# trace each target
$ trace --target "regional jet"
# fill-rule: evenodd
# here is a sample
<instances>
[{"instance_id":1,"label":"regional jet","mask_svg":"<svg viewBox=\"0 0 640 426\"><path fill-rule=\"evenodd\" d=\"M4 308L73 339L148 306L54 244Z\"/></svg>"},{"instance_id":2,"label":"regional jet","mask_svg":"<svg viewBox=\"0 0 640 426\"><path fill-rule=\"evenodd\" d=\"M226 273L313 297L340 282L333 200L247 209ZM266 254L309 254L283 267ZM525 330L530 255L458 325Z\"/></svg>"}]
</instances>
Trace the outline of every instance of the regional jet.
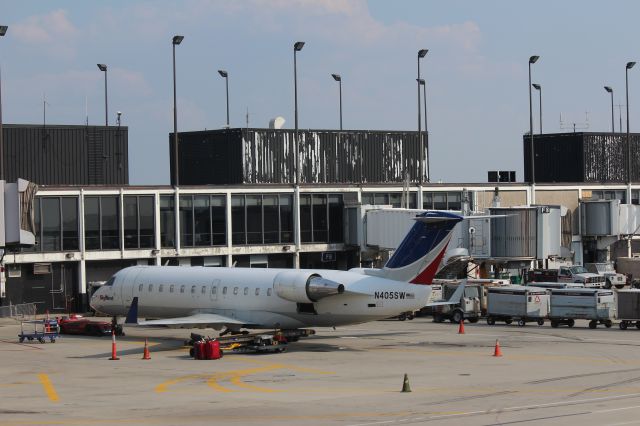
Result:
<instances>
[{"instance_id":1,"label":"regional jet","mask_svg":"<svg viewBox=\"0 0 640 426\"><path fill-rule=\"evenodd\" d=\"M162 326L172 328L204 328L225 329L236 332L242 328L291 330L309 327L350 325L388 318L415 311L427 306L432 281L441 264L451 238L453 227L464 218L448 212L430 211L420 214L398 248L382 269L357 268L347 271L316 269L272 269L154 266L135 266L123 269L110 278L91 298L91 305L95 310L114 317L130 314L127 322L134 322L139 326ZM137 316L154 319L138 322Z\"/></svg>"}]
</instances>

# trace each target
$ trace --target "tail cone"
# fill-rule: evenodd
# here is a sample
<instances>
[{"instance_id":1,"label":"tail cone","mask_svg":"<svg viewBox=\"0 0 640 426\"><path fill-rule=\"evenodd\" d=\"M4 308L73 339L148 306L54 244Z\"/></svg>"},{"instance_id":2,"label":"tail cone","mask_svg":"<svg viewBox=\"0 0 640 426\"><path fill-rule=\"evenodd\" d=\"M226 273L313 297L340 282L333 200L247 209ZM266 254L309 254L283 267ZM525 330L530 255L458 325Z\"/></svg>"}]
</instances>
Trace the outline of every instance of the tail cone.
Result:
<instances>
[{"instance_id":1,"label":"tail cone","mask_svg":"<svg viewBox=\"0 0 640 426\"><path fill-rule=\"evenodd\" d=\"M112 329L112 354L109 360L119 360L119 357L117 357L116 341L115 337L115 333Z\"/></svg>"},{"instance_id":2,"label":"tail cone","mask_svg":"<svg viewBox=\"0 0 640 426\"><path fill-rule=\"evenodd\" d=\"M499 342L496 338L496 340L494 352L494 357L499 357L503 356L502 353Z\"/></svg>"},{"instance_id":3,"label":"tail cone","mask_svg":"<svg viewBox=\"0 0 640 426\"><path fill-rule=\"evenodd\" d=\"M461 319L460 324L459 322L459 327L458 334L465 334L464 319L465 318Z\"/></svg>"},{"instance_id":4,"label":"tail cone","mask_svg":"<svg viewBox=\"0 0 640 426\"><path fill-rule=\"evenodd\" d=\"M411 390L409 382L408 376L405 372L404 376L402 390L401 392L411 392Z\"/></svg>"},{"instance_id":5,"label":"tail cone","mask_svg":"<svg viewBox=\"0 0 640 426\"><path fill-rule=\"evenodd\" d=\"M151 359L150 354L148 347L148 340L149 339L145 338L145 342L143 354L142 360L149 360Z\"/></svg>"}]
</instances>

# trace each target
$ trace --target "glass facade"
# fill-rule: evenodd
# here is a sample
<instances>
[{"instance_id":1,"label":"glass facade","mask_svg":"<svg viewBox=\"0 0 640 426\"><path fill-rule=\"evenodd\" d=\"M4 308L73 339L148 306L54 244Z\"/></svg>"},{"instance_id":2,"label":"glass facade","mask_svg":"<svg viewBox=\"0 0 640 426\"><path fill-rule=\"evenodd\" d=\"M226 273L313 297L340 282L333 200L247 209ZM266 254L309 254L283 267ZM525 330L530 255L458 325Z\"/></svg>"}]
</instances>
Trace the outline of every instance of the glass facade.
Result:
<instances>
[{"instance_id":1,"label":"glass facade","mask_svg":"<svg viewBox=\"0 0 640 426\"><path fill-rule=\"evenodd\" d=\"M123 196L124 243L125 249L141 249L154 247L155 218L154 211L154 196Z\"/></svg>"},{"instance_id":2,"label":"glass facade","mask_svg":"<svg viewBox=\"0 0 640 426\"><path fill-rule=\"evenodd\" d=\"M626 204L626 190L591 190L591 200L620 200L621 204ZM637 190L632 190L632 203L637 205Z\"/></svg>"},{"instance_id":3,"label":"glass facade","mask_svg":"<svg viewBox=\"0 0 640 426\"><path fill-rule=\"evenodd\" d=\"M87 196L85 199L84 214L85 218L85 245L87 250L112 250L120 248L119 215L119 196Z\"/></svg>"},{"instance_id":4,"label":"glass facade","mask_svg":"<svg viewBox=\"0 0 640 426\"><path fill-rule=\"evenodd\" d=\"M161 248L175 248L175 210L174 195L160 195L160 230Z\"/></svg>"},{"instance_id":5,"label":"glass facade","mask_svg":"<svg viewBox=\"0 0 640 426\"><path fill-rule=\"evenodd\" d=\"M34 203L34 217L36 246L31 251L42 251L46 252L59 251L75 251L79 250L79 233L78 210L78 202L76 197L36 197Z\"/></svg>"},{"instance_id":6,"label":"glass facade","mask_svg":"<svg viewBox=\"0 0 640 426\"><path fill-rule=\"evenodd\" d=\"M246 195L232 195L232 241L234 245L242 245L277 244L293 242L293 196L288 194L248 194Z\"/></svg>"},{"instance_id":7,"label":"glass facade","mask_svg":"<svg viewBox=\"0 0 640 426\"><path fill-rule=\"evenodd\" d=\"M402 203L403 195L401 192L383 193L364 192L361 199L363 204L380 205L391 205L395 208L402 208ZM409 208L413 209L417 208L417 194L414 192L409 192Z\"/></svg>"},{"instance_id":8,"label":"glass facade","mask_svg":"<svg viewBox=\"0 0 640 426\"><path fill-rule=\"evenodd\" d=\"M343 198L342 194L300 194L300 209L301 241L304 243L339 243L344 242L343 221Z\"/></svg>"},{"instance_id":9,"label":"glass facade","mask_svg":"<svg viewBox=\"0 0 640 426\"><path fill-rule=\"evenodd\" d=\"M226 244L226 196L222 195L199 195L184 195L180 196L179 212L180 215L181 241L181 247L193 247L218 246Z\"/></svg>"},{"instance_id":10,"label":"glass facade","mask_svg":"<svg viewBox=\"0 0 640 426\"><path fill-rule=\"evenodd\" d=\"M428 210L451 210L458 211L462 210L462 192L423 192L423 209Z\"/></svg>"}]
</instances>

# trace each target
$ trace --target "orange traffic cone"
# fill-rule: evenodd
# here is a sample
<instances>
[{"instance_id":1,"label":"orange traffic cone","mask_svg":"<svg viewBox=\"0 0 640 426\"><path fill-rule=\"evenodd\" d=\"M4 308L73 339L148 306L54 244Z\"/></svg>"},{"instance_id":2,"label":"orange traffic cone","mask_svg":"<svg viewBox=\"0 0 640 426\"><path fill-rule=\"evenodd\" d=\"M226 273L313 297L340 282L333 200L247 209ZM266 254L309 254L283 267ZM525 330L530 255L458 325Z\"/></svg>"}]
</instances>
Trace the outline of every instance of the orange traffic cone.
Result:
<instances>
[{"instance_id":1,"label":"orange traffic cone","mask_svg":"<svg viewBox=\"0 0 640 426\"><path fill-rule=\"evenodd\" d=\"M464 319L462 319L459 324L459 327L458 334L465 334Z\"/></svg>"},{"instance_id":2,"label":"orange traffic cone","mask_svg":"<svg viewBox=\"0 0 640 426\"><path fill-rule=\"evenodd\" d=\"M115 333L112 329L112 354L109 360L119 360L119 357L117 357L116 341L115 337Z\"/></svg>"},{"instance_id":3,"label":"orange traffic cone","mask_svg":"<svg viewBox=\"0 0 640 426\"><path fill-rule=\"evenodd\" d=\"M498 339L496 339L495 347L494 352L494 357L501 357L502 355L502 353Z\"/></svg>"},{"instance_id":4,"label":"orange traffic cone","mask_svg":"<svg viewBox=\"0 0 640 426\"><path fill-rule=\"evenodd\" d=\"M150 354L148 347L148 343L147 338L145 338L145 342L143 354L142 360L149 360L151 359Z\"/></svg>"}]
</instances>

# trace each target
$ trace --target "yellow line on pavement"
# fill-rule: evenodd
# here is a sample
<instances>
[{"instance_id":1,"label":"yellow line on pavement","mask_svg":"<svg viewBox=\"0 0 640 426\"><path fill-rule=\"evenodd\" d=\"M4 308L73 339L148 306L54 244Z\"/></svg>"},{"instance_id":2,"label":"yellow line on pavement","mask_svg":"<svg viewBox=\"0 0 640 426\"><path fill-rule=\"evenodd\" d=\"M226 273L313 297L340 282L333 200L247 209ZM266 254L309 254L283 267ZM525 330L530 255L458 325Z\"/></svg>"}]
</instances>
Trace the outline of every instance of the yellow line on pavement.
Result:
<instances>
[{"instance_id":1,"label":"yellow line on pavement","mask_svg":"<svg viewBox=\"0 0 640 426\"><path fill-rule=\"evenodd\" d=\"M59 397L47 374L41 373L43 374L38 374L39 379L50 401L55 402L59 401Z\"/></svg>"}]
</instances>

